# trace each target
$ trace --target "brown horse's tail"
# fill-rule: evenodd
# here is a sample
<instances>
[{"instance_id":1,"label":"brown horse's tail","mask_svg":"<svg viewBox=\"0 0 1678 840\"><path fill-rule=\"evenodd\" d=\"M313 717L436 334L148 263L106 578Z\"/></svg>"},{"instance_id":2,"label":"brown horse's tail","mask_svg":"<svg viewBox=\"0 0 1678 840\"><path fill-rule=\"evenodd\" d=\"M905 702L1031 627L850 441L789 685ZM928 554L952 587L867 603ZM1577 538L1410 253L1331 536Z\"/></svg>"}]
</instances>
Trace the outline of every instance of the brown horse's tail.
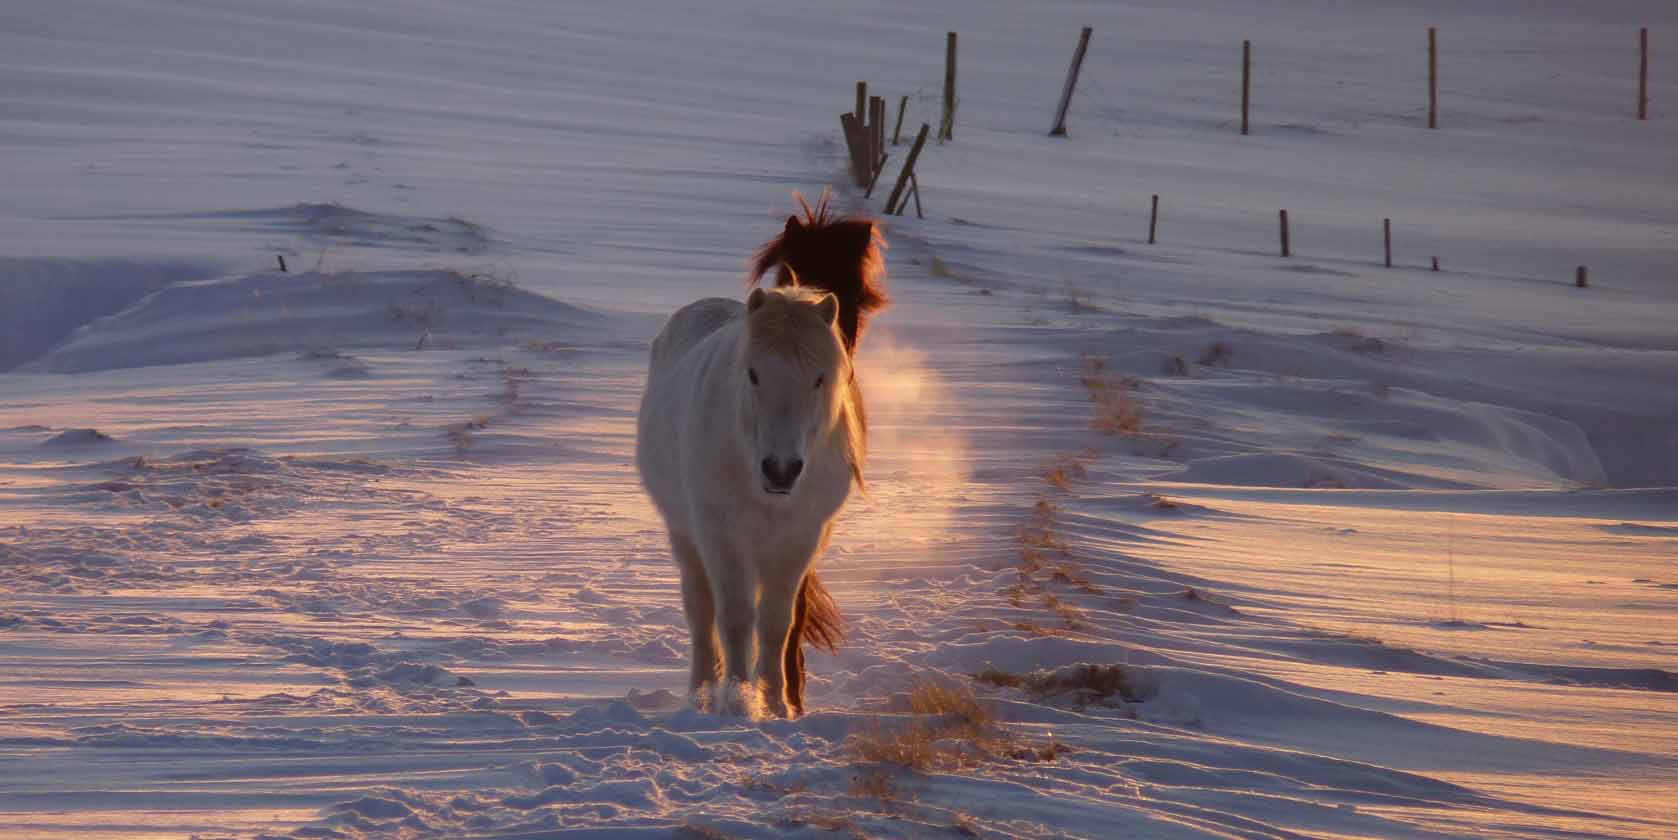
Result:
<instances>
[{"instance_id":1,"label":"brown horse's tail","mask_svg":"<svg viewBox=\"0 0 1678 840\"><path fill-rule=\"evenodd\" d=\"M785 653L784 671L788 703L794 715L802 715L804 711L805 660L803 650L804 642L835 653L843 638L843 618L830 594L813 572L805 576L795 601L794 620Z\"/></svg>"},{"instance_id":2,"label":"brown horse's tail","mask_svg":"<svg viewBox=\"0 0 1678 840\"><path fill-rule=\"evenodd\" d=\"M835 601L815 573L811 572L805 578L799 592L797 611L804 616L799 635L802 641L836 654L844 638L843 617Z\"/></svg>"}]
</instances>

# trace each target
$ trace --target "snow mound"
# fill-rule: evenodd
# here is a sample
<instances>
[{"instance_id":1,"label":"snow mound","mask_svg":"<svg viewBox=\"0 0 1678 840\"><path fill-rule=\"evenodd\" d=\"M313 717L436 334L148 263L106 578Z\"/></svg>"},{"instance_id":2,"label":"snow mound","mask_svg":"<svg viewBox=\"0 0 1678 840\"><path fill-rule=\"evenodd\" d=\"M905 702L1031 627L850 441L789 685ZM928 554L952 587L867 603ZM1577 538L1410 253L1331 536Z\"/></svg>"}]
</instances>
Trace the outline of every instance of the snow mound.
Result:
<instances>
[{"instance_id":1,"label":"snow mound","mask_svg":"<svg viewBox=\"0 0 1678 840\"><path fill-rule=\"evenodd\" d=\"M495 346L518 340L536 341L596 332L611 318L523 290L500 278L443 271L391 271L331 274L268 273L170 285L123 311L83 326L63 342L22 369L71 373L344 348L415 349Z\"/></svg>"},{"instance_id":2,"label":"snow mound","mask_svg":"<svg viewBox=\"0 0 1678 840\"><path fill-rule=\"evenodd\" d=\"M0 371L10 370L42 354L81 325L122 310L143 297L176 282L201 279L211 273L200 267L174 263L147 263L122 260L31 259L0 257Z\"/></svg>"}]
</instances>

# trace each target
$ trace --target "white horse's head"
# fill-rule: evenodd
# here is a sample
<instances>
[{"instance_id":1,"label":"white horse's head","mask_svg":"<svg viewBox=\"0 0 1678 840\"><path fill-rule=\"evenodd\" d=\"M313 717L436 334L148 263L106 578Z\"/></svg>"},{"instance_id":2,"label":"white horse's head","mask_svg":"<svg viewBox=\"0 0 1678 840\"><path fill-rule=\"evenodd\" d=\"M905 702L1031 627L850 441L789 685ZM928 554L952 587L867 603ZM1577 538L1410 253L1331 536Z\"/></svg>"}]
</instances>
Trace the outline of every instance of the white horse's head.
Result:
<instances>
[{"instance_id":1,"label":"white horse's head","mask_svg":"<svg viewBox=\"0 0 1678 840\"><path fill-rule=\"evenodd\" d=\"M746 337L741 345L740 372L743 433L746 438L750 473L757 478L764 492L771 497L791 496L810 456L826 454L817 449L843 420L849 392L850 362L836 323L840 305L833 295L794 287L752 290L747 302Z\"/></svg>"}]
</instances>

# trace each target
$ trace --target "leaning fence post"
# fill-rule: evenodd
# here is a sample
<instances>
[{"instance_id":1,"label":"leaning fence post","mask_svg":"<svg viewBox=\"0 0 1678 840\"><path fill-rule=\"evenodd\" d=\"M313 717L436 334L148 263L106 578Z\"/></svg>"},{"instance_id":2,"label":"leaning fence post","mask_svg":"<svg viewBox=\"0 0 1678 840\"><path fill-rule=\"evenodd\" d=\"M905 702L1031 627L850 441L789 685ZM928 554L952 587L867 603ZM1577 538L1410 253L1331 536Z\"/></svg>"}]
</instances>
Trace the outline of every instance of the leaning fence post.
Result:
<instances>
[{"instance_id":1,"label":"leaning fence post","mask_svg":"<svg viewBox=\"0 0 1678 840\"><path fill-rule=\"evenodd\" d=\"M899 109L896 122L893 133L892 144L894 146L900 144L900 133L908 99L908 95L903 95L900 100Z\"/></svg>"},{"instance_id":2,"label":"leaning fence post","mask_svg":"<svg viewBox=\"0 0 1678 840\"><path fill-rule=\"evenodd\" d=\"M1391 222L1391 218L1383 218L1383 225L1384 250L1385 258L1385 268L1392 268L1392 253Z\"/></svg>"},{"instance_id":3,"label":"leaning fence post","mask_svg":"<svg viewBox=\"0 0 1678 840\"><path fill-rule=\"evenodd\" d=\"M1437 125L1437 50L1436 27L1428 27L1428 94L1429 98L1428 129L1436 129Z\"/></svg>"},{"instance_id":4,"label":"leaning fence post","mask_svg":"<svg viewBox=\"0 0 1678 840\"><path fill-rule=\"evenodd\" d=\"M1289 228L1288 211L1284 209L1279 211L1281 256L1290 258L1291 254Z\"/></svg>"},{"instance_id":5,"label":"leaning fence post","mask_svg":"<svg viewBox=\"0 0 1678 840\"><path fill-rule=\"evenodd\" d=\"M288 268L283 255L277 255L279 270L282 273L288 273Z\"/></svg>"},{"instance_id":6,"label":"leaning fence post","mask_svg":"<svg viewBox=\"0 0 1678 840\"><path fill-rule=\"evenodd\" d=\"M1648 27L1641 27L1639 33L1640 49L1639 72L1638 105L1638 120L1647 120L1648 95L1647 90L1648 60Z\"/></svg>"},{"instance_id":7,"label":"leaning fence post","mask_svg":"<svg viewBox=\"0 0 1678 840\"><path fill-rule=\"evenodd\" d=\"M1159 203L1159 194L1152 194L1151 205L1148 234L1148 244L1154 244L1157 227L1157 214Z\"/></svg>"},{"instance_id":8,"label":"leaning fence post","mask_svg":"<svg viewBox=\"0 0 1678 840\"><path fill-rule=\"evenodd\" d=\"M1249 121L1251 49L1250 40L1243 40L1242 64L1241 115L1241 134L1246 136L1249 132Z\"/></svg>"},{"instance_id":9,"label":"leaning fence post","mask_svg":"<svg viewBox=\"0 0 1678 840\"><path fill-rule=\"evenodd\" d=\"M887 203L885 213L890 216L897 209L899 200L903 197L903 192L913 173L915 165L930 129L930 124L923 124L898 176L896 183Z\"/></svg>"},{"instance_id":10,"label":"leaning fence post","mask_svg":"<svg viewBox=\"0 0 1678 840\"><path fill-rule=\"evenodd\" d=\"M1087 26L1082 28L1077 48L1075 50L1066 78L1053 125L1049 136L1066 136L1065 121L1074 90L1093 29Z\"/></svg>"},{"instance_id":11,"label":"leaning fence post","mask_svg":"<svg viewBox=\"0 0 1678 840\"><path fill-rule=\"evenodd\" d=\"M943 112L938 141L953 140L953 129L956 104L957 33L952 31L947 33L946 62L946 69L943 93Z\"/></svg>"}]
</instances>

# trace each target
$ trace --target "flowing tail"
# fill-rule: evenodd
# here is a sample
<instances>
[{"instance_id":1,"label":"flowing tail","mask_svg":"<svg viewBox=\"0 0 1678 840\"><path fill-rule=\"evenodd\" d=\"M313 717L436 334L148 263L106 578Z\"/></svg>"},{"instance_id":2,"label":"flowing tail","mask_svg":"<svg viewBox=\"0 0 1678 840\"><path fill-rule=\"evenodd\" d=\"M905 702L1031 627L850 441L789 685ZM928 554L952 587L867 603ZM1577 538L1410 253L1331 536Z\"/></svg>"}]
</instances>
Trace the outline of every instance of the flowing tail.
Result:
<instances>
[{"instance_id":1,"label":"flowing tail","mask_svg":"<svg viewBox=\"0 0 1678 840\"><path fill-rule=\"evenodd\" d=\"M844 639L843 617L835 601L813 571L805 577L800 590L797 611L801 617L799 632L801 640L835 655Z\"/></svg>"},{"instance_id":2,"label":"flowing tail","mask_svg":"<svg viewBox=\"0 0 1678 840\"><path fill-rule=\"evenodd\" d=\"M831 595L813 572L804 577L795 604L794 619L785 653L784 669L788 702L794 715L803 715L804 709L805 659L802 646L806 642L834 654L843 640L843 617Z\"/></svg>"}]
</instances>

